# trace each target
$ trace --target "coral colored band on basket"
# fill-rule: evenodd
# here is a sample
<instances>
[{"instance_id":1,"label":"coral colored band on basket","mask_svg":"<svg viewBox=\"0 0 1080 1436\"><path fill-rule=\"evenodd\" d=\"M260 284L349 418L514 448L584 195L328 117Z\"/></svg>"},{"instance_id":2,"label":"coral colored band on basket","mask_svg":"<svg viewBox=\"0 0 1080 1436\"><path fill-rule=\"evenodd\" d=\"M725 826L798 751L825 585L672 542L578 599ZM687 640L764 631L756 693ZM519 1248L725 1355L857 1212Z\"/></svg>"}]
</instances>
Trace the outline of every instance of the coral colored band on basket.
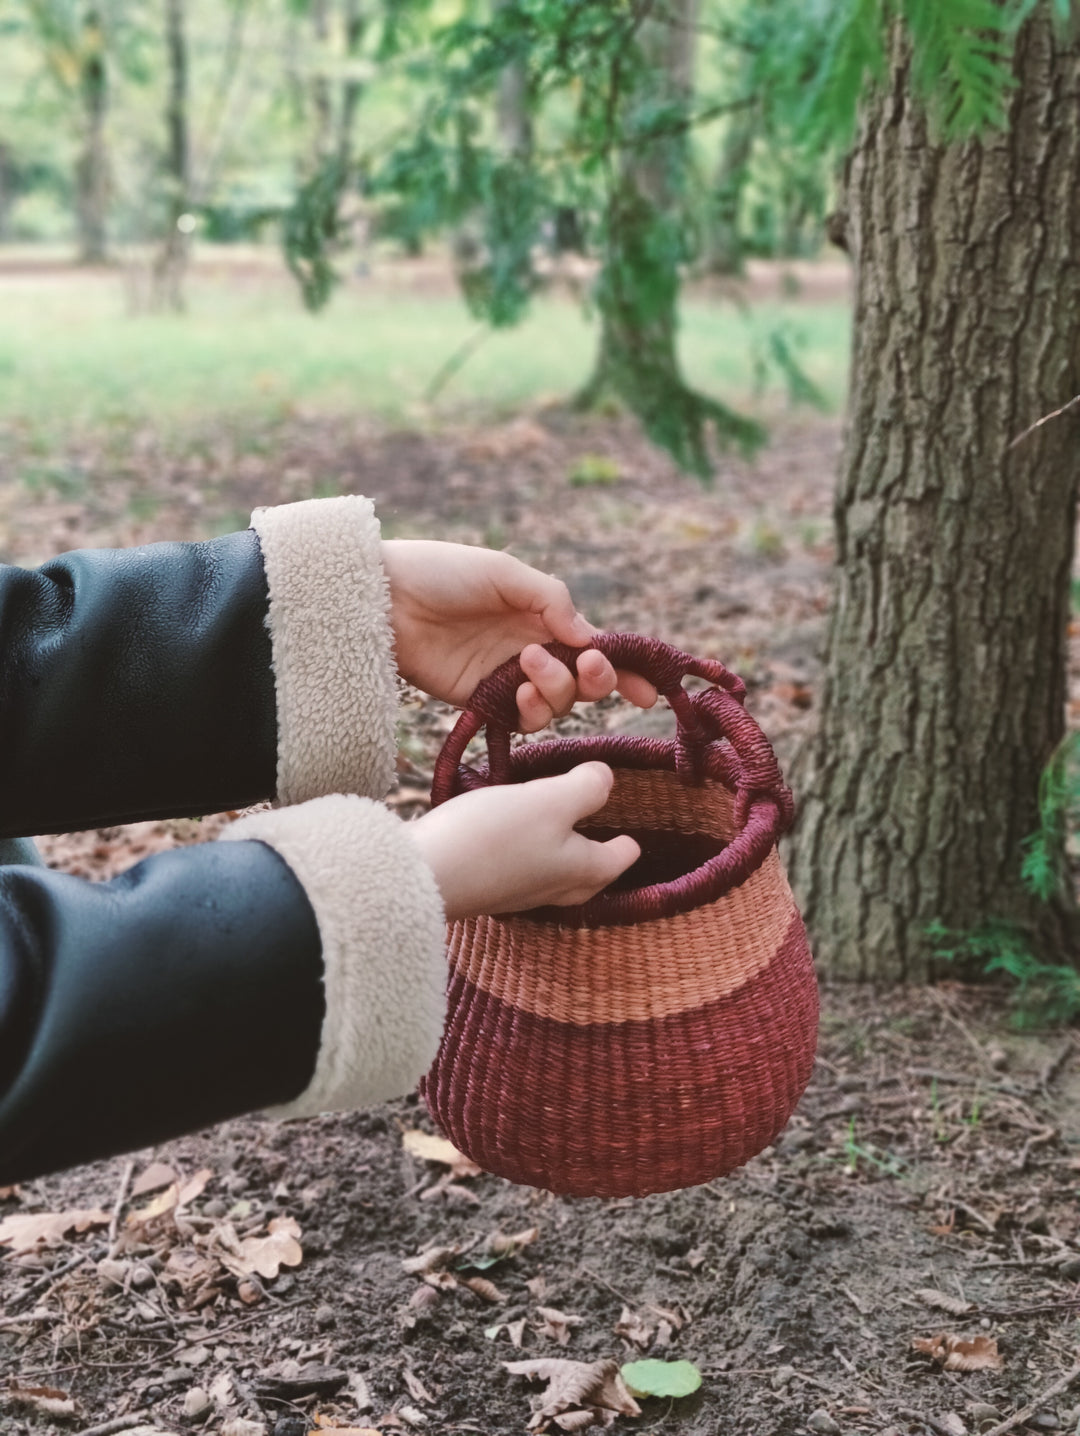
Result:
<instances>
[{"instance_id":1,"label":"coral colored band on basket","mask_svg":"<svg viewBox=\"0 0 1080 1436\"><path fill-rule=\"evenodd\" d=\"M578 655L595 647L618 669L633 671L651 681L675 712L678 730L672 740L619 735L528 744L512 749L510 739L517 722L516 689L526 680L518 658L511 658L481 682L448 738L436 762L432 788L433 807L468 789L550 775L595 758L619 767L669 770L686 783L705 787L717 783L734 792L737 833L722 851L685 876L629 891L602 892L580 906L536 910L524 917L574 927L622 926L671 916L713 901L745 880L760 864L793 819L793 803L767 738L743 706L746 685L717 660L698 659L658 640L632 634L599 633L581 650L554 643L544 646L575 672ZM468 743L486 726L489 763L474 770L460 763ZM718 685L692 694L681 686L688 675Z\"/></svg>"}]
</instances>

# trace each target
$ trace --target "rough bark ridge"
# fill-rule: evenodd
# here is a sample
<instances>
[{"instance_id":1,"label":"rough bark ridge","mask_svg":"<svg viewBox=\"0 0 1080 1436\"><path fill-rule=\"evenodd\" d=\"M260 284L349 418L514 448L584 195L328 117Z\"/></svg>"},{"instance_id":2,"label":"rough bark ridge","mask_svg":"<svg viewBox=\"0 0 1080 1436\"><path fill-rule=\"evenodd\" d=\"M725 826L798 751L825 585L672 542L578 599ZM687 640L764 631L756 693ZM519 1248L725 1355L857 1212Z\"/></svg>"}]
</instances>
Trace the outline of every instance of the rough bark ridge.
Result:
<instances>
[{"instance_id":1,"label":"rough bark ridge","mask_svg":"<svg viewBox=\"0 0 1080 1436\"><path fill-rule=\"evenodd\" d=\"M1038 18L1019 36L1010 128L964 144L936 144L910 91L898 48L888 89L866 116L851 167L849 237L858 280L849 427L836 507L837 577L819 729L804 776L793 875L825 970L842 978L918 980L934 975L929 923L969 932L997 919L1031 928L1037 949L1062 959L1064 922L1047 923L1019 885L1020 842L1036 826L1037 777L1063 732L1064 664L1080 436L1074 417L1053 421L1010 450L1013 437L1080 391L1080 45Z\"/></svg>"}]
</instances>

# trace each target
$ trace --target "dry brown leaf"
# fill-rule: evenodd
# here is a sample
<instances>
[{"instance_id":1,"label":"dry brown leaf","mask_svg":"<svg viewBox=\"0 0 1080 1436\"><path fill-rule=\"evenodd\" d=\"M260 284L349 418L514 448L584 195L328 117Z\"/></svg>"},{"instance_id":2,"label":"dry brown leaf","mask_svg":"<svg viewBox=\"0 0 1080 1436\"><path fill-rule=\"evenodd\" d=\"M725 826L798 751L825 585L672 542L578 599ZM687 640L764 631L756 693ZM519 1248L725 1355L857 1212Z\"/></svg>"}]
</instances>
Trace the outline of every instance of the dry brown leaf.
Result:
<instances>
[{"instance_id":1,"label":"dry brown leaf","mask_svg":"<svg viewBox=\"0 0 1080 1436\"><path fill-rule=\"evenodd\" d=\"M640 1409L620 1376L618 1364L613 1359L589 1363L557 1358L502 1363L510 1374L523 1376L530 1380L547 1382L547 1388L534 1400L535 1416L531 1425L538 1426L553 1418L581 1412L591 1415L591 1424L607 1425L615 1414L640 1416ZM584 1425L578 1424L568 1429L585 1429Z\"/></svg>"},{"instance_id":2,"label":"dry brown leaf","mask_svg":"<svg viewBox=\"0 0 1080 1436\"><path fill-rule=\"evenodd\" d=\"M296 1267L302 1262L303 1252L299 1240L301 1228L293 1217L284 1216L272 1219L268 1224L266 1236L248 1236L240 1241L231 1227L227 1223L215 1229L212 1238L212 1249L225 1268L238 1277L257 1275L265 1280L277 1278L281 1266Z\"/></svg>"},{"instance_id":3,"label":"dry brown leaf","mask_svg":"<svg viewBox=\"0 0 1080 1436\"><path fill-rule=\"evenodd\" d=\"M624 1305L619 1319L614 1328L615 1334L623 1339L629 1347L644 1352L651 1343L653 1330L645 1321L642 1316Z\"/></svg>"},{"instance_id":4,"label":"dry brown leaf","mask_svg":"<svg viewBox=\"0 0 1080 1436\"><path fill-rule=\"evenodd\" d=\"M336 1436L381 1436L380 1432L374 1428L368 1427L343 1426L331 1425L327 1419L317 1416L316 1420L320 1424L309 1431L308 1436L322 1436L322 1433L329 1430L334 1432Z\"/></svg>"},{"instance_id":5,"label":"dry brown leaf","mask_svg":"<svg viewBox=\"0 0 1080 1436\"><path fill-rule=\"evenodd\" d=\"M520 1319L506 1324L506 1330L512 1345L516 1349L521 1349L523 1345L524 1334L527 1323L525 1318Z\"/></svg>"},{"instance_id":6,"label":"dry brown leaf","mask_svg":"<svg viewBox=\"0 0 1080 1436\"><path fill-rule=\"evenodd\" d=\"M461 1254L460 1245L452 1246L434 1246L410 1258L402 1259L402 1269L409 1274L425 1275L439 1271L447 1267L454 1258Z\"/></svg>"},{"instance_id":7,"label":"dry brown leaf","mask_svg":"<svg viewBox=\"0 0 1080 1436\"><path fill-rule=\"evenodd\" d=\"M111 1215L99 1209L75 1209L60 1213L15 1214L0 1221L0 1244L9 1245L14 1252L27 1252L43 1242L54 1245L62 1241L69 1231L84 1232L94 1226L108 1225Z\"/></svg>"},{"instance_id":8,"label":"dry brown leaf","mask_svg":"<svg viewBox=\"0 0 1080 1436\"><path fill-rule=\"evenodd\" d=\"M539 1306L536 1311L541 1318L541 1324L537 1329L540 1335L550 1337L557 1341L559 1345L565 1346L570 1340L572 1329L584 1325L584 1318L574 1314L568 1314L554 1308Z\"/></svg>"},{"instance_id":9,"label":"dry brown leaf","mask_svg":"<svg viewBox=\"0 0 1080 1436\"><path fill-rule=\"evenodd\" d=\"M133 1198L143 1196L174 1184L178 1183L178 1175L172 1167L162 1162L152 1162L134 1181L130 1190Z\"/></svg>"},{"instance_id":10,"label":"dry brown leaf","mask_svg":"<svg viewBox=\"0 0 1080 1436\"><path fill-rule=\"evenodd\" d=\"M13 1404L30 1410L38 1415L58 1420L70 1420L78 1415L77 1403L67 1392L53 1388L42 1386L25 1387L13 1386L3 1391L2 1395Z\"/></svg>"},{"instance_id":11,"label":"dry brown leaf","mask_svg":"<svg viewBox=\"0 0 1080 1436\"><path fill-rule=\"evenodd\" d=\"M410 1394L414 1400L422 1401L429 1404L433 1402L434 1398L419 1377L409 1367L404 1367L402 1372L403 1380Z\"/></svg>"},{"instance_id":12,"label":"dry brown leaf","mask_svg":"<svg viewBox=\"0 0 1080 1436\"><path fill-rule=\"evenodd\" d=\"M944 1369L956 1371L1002 1370L1003 1361L998 1350L996 1339L980 1335L970 1339L962 1338L954 1334L941 1332L930 1338L915 1338L912 1342L913 1349L929 1356Z\"/></svg>"},{"instance_id":13,"label":"dry brown leaf","mask_svg":"<svg viewBox=\"0 0 1080 1436\"><path fill-rule=\"evenodd\" d=\"M943 1310L953 1315L962 1315L972 1311L973 1303L934 1289L919 1289L914 1292L915 1297L928 1307Z\"/></svg>"},{"instance_id":14,"label":"dry brown leaf","mask_svg":"<svg viewBox=\"0 0 1080 1436\"><path fill-rule=\"evenodd\" d=\"M7 1186L0 1186L0 1201L12 1200L21 1198L22 1193L18 1185L9 1185Z\"/></svg>"},{"instance_id":15,"label":"dry brown leaf","mask_svg":"<svg viewBox=\"0 0 1080 1436\"><path fill-rule=\"evenodd\" d=\"M479 1175L482 1169L463 1154L446 1139L415 1129L403 1131L402 1140L404 1149L412 1155L422 1160L437 1162L449 1167L452 1179Z\"/></svg>"},{"instance_id":16,"label":"dry brown leaf","mask_svg":"<svg viewBox=\"0 0 1080 1436\"><path fill-rule=\"evenodd\" d=\"M213 1175L213 1171L205 1167L184 1183L174 1182L150 1202L130 1213L127 1220L129 1225L143 1225L163 1216L179 1211L200 1196Z\"/></svg>"},{"instance_id":17,"label":"dry brown leaf","mask_svg":"<svg viewBox=\"0 0 1080 1436\"><path fill-rule=\"evenodd\" d=\"M506 1298L504 1293L492 1282L484 1277L473 1276L471 1277L458 1277L458 1284L467 1288L483 1300L495 1304L503 1302Z\"/></svg>"},{"instance_id":18,"label":"dry brown leaf","mask_svg":"<svg viewBox=\"0 0 1080 1436\"><path fill-rule=\"evenodd\" d=\"M512 1255L537 1239L539 1235L539 1229L535 1226L509 1235L497 1231L490 1236L486 1244L487 1251L493 1256L504 1257Z\"/></svg>"}]
</instances>

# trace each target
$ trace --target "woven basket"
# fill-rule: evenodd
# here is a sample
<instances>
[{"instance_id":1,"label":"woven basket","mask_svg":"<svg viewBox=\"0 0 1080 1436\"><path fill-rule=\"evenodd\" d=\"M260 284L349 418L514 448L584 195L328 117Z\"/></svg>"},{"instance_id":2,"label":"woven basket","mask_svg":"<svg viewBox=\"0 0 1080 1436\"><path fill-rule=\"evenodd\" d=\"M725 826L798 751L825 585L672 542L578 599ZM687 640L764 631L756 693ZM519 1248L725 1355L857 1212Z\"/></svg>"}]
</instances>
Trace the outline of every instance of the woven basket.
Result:
<instances>
[{"instance_id":1,"label":"woven basket","mask_svg":"<svg viewBox=\"0 0 1080 1436\"><path fill-rule=\"evenodd\" d=\"M615 783L608 803L580 828L598 839L629 831L642 845L642 857L627 874L585 904L455 922L449 933L449 1015L440 1051L421 1088L434 1119L459 1149L488 1171L565 1195L638 1196L706 1182L741 1165L771 1142L786 1123L810 1076L816 1043L817 991L807 938L775 849L792 818L792 800L767 740L743 707L744 683L721 665L635 635L601 634L592 642L617 666L649 677L674 709L678 725L674 740L612 735L510 745L522 669L515 658L482 681L437 759L432 796L435 805L467 789L561 773L586 760L601 759L614 767ZM466 745L486 724L489 763L478 770L459 765ZM691 694L682 685L687 674L717 685ZM553 643L548 649L573 667L577 651Z\"/></svg>"}]
</instances>

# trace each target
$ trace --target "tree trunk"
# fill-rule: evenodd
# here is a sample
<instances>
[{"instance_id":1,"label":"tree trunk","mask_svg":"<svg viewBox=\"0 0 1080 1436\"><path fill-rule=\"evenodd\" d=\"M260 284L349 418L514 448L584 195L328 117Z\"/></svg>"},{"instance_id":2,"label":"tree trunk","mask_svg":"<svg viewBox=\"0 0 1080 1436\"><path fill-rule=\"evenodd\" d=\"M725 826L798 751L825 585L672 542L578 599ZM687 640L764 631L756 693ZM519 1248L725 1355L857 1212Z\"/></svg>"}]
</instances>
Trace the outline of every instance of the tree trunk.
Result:
<instances>
[{"instance_id":1,"label":"tree trunk","mask_svg":"<svg viewBox=\"0 0 1080 1436\"><path fill-rule=\"evenodd\" d=\"M190 241L187 226L190 183L190 149L188 115L188 57L185 18L185 0L165 0L166 42L168 81L166 109L166 227L164 241L154 268L154 300L157 307L170 307L178 311L184 309L183 282L189 258Z\"/></svg>"},{"instance_id":2,"label":"tree trunk","mask_svg":"<svg viewBox=\"0 0 1080 1436\"><path fill-rule=\"evenodd\" d=\"M310 81L310 90L313 119L312 156L311 167L315 172L330 158L333 148L333 113L330 82L326 69L330 37L330 19L329 0L311 0L311 17L317 44L316 64Z\"/></svg>"},{"instance_id":3,"label":"tree trunk","mask_svg":"<svg viewBox=\"0 0 1080 1436\"><path fill-rule=\"evenodd\" d=\"M500 73L496 97L496 116L498 130L503 149L509 154L526 158L531 152L533 140L531 101L527 63L520 57L512 60L503 67ZM515 0L494 0L495 12L507 10L515 4Z\"/></svg>"},{"instance_id":4,"label":"tree trunk","mask_svg":"<svg viewBox=\"0 0 1080 1436\"><path fill-rule=\"evenodd\" d=\"M108 159L105 129L108 95L104 38L99 15L90 9L83 20L79 58L78 85L81 113L80 149L76 165L75 201L79 248L78 260L83 264L100 264L107 260L107 215L109 192Z\"/></svg>"},{"instance_id":5,"label":"tree trunk","mask_svg":"<svg viewBox=\"0 0 1080 1436\"><path fill-rule=\"evenodd\" d=\"M343 173L347 173L352 161L353 138L356 116L363 89L362 80L350 74L342 83L341 106L339 117L337 150ZM359 55L366 27L366 18L361 9L360 0L343 0L343 15L345 54L347 60L355 60Z\"/></svg>"},{"instance_id":6,"label":"tree trunk","mask_svg":"<svg viewBox=\"0 0 1080 1436\"><path fill-rule=\"evenodd\" d=\"M1072 924L1067 898L1057 910L1035 904L1020 884L1020 841L1037 826L1038 776L1064 732L1065 658L1080 442L1076 413L1052 420L1013 446L1021 431L1080 392L1080 44L1055 32L1041 12L1019 35L1010 128L961 145L936 143L910 93L904 53L897 39L888 91L867 111L850 168L848 237L856 271L855 334L848 432L836 507L837 570L818 731L808 752L792 871L820 960L829 973L846 979L923 980L940 974L927 930L934 923L964 934L998 923L1021 932L1039 956L1067 951Z\"/></svg>"},{"instance_id":7,"label":"tree trunk","mask_svg":"<svg viewBox=\"0 0 1080 1436\"><path fill-rule=\"evenodd\" d=\"M15 199L15 176L10 151L7 145L0 140L0 243L8 239L8 218Z\"/></svg>"},{"instance_id":8,"label":"tree trunk","mask_svg":"<svg viewBox=\"0 0 1080 1436\"><path fill-rule=\"evenodd\" d=\"M638 35L643 62L619 104L620 132L632 137L622 154L607 205L603 265L595 293L601 320L601 338L595 371L576 401L579 407L595 406L608 392L626 404L641 421L651 438L670 452L684 468L705 476L711 472L707 428L711 420L720 436L752 449L762 438L760 427L686 385L677 356L678 302L681 264L686 252L683 202L688 166L688 134L681 117L688 118L693 96L694 41L700 0L674 0L663 19L646 19ZM643 117L660 109L670 116L665 133L635 141ZM614 75L611 88L616 92L626 76Z\"/></svg>"}]
</instances>

